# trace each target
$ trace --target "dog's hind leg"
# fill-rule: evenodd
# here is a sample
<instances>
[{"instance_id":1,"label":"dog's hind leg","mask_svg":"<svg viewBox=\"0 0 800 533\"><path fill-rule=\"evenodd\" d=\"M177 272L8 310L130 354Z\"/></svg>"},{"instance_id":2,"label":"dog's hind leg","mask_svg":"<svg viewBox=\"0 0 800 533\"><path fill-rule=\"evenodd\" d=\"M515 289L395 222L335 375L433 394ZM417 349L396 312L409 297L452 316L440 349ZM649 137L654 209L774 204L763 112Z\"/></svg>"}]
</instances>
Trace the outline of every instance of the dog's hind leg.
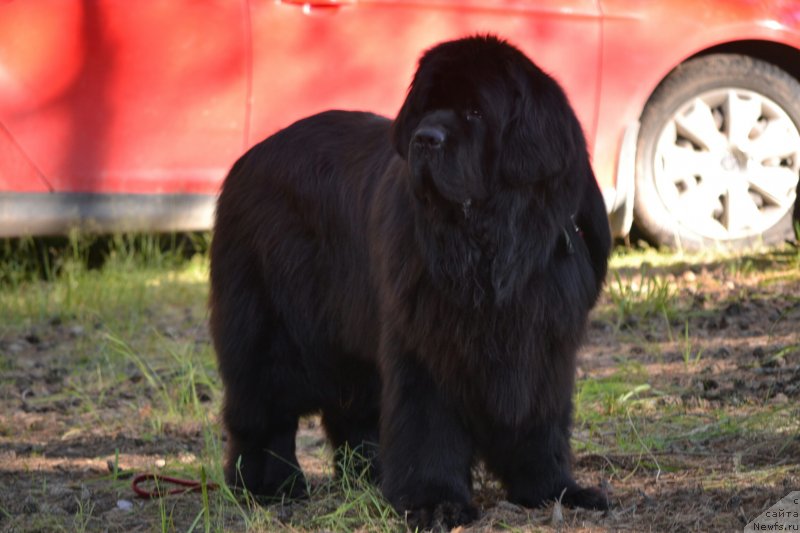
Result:
<instances>
[{"instance_id":1,"label":"dog's hind leg","mask_svg":"<svg viewBox=\"0 0 800 533\"><path fill-rule=\"evenodd\" d=\"M226 481L232 486L245 488L253 494L271 497L301 497L307 494L307 486L295 454L295 439L299 416L315 408L314 396L304 371L300 350L279 318L272 313L263 291L244 286L249 279L241 269L232 271L239 276L215 280L212 292L211 328L225 391L222 418L228 434L227 455L225 470Z\"/></svg>"}]
</instances>

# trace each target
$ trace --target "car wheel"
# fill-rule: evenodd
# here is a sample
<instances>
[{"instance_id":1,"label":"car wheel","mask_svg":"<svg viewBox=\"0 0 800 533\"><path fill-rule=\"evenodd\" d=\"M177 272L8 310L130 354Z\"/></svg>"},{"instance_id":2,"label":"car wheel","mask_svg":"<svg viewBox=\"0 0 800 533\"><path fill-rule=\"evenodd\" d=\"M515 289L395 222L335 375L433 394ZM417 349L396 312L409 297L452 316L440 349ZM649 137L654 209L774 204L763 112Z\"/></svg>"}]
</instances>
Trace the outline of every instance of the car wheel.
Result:
<instances>
[{"instance_id":1,"label":"car wheel","mask_svg":"<svg viewBox=\"0 0 800 533\"><path fill-rule=\"evenodd\" d=\"M766 62L740 55L719 54L700 57L680 66L664 80L654 93L643 112L637 147L634 219L638 227L657 244L690 250L714 246L730 249L741 249L760 244L773 244L793 236L792 217L800 172L800 83L784 71Z\"/></svg>"}]
</instances>

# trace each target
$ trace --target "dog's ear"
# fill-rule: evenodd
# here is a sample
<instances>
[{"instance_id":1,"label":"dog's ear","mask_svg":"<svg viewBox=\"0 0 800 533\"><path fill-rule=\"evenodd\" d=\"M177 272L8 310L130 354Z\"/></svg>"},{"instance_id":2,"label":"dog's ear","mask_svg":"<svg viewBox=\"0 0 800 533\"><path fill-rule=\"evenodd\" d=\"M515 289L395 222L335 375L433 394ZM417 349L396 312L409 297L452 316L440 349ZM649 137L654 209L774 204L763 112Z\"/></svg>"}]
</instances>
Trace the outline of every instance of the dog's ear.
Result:
<instances>
[{"instance_id":1,"label":"dog's ear","mask_svg":"<svg viewBox=\"0 0 800 533\"><path fill-rule=\"evenodd\" d=\"M403 159L407 159L411 135L411 118L414 113L412 112L413 104L413 92L410 91L404 103L392 124L390 133L391 137L391 141L396 151Z\"/></svg>"},{"instance_id":2,"label":"dog's ear","mask_svg":"<svg viewBox=\"0 0 800 533\"><path fill-rule=\"evenodd\" d=\"M419 87L420 81L417 76L412 83L407 96L391 127L391 141L396 151L403 159L407 159L410 141L414 130L419 120L420 114L425 104L422 96L425 92Z\"/></svg>"},{"instance_id":3,"label":"dog's ear","mask_svg":"<svg viewBox=\"0 0 800 533\"><path fill-rule=\"evenodd\" d=\"M406 98L391 127L391 141L397 152L403 159L407 159L409 147L412 135L418 124L431 96L434 86L434 81L431 77L431 50L428 50L420 59Z\"/></svg>"},{"instance_id":4,"label":"dog's ear","mask_svg":"<svg viewBox=\"0 0 800 533\"><path fill-rule=\"evenodd\" d=\"M503 133L501 145L501 171L503 179L512 186L516 186L557 182L571 177L573 169L588 157L583 133L566 96L556 82L530 62L516 62L510 66L509 71L516 87L516 97Z\"/></svg>"}]
</instances>

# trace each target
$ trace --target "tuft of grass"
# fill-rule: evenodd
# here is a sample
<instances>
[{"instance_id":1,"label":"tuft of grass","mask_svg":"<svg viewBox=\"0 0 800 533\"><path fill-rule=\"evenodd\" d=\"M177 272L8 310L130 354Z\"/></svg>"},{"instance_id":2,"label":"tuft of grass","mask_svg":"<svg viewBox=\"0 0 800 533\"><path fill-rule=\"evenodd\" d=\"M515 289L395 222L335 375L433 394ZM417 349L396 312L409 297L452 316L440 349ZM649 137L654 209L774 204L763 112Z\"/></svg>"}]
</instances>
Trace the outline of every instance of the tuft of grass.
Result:
<instances>
[{"instance_id":1,"label":"tuft of grass","mask_svg":"<svg viewBox=\"0 0 800 533\"><path fill-rule=\"evenodd\" d=\"M680 348L680 352L684 365L687 369L697 365L700 361L704 353L704 348L700 347L696 349L694 341L691 338L689 332L689 322L688 319L684 321L684 328L682 336L678 341ZM676 342L669 321L666 321L667 332L670 342Z\"/></svg>"},{"instance_id":2,"label":"tuft of grass","mask_svg":"<svg viewBox=\"0 0 800 533\"><path fill-rule=\"evenodd\" d=\"M665 316L670 320L676 316L678 311L675 303L677 298L678 292L674 285L664 277L651 272L645 267L641 267L637 275L625 278L618 272L614 272L614 279L608 285L607 290L616 311L617 318L616 323L618 327L635 317L637 320L649 318L656 316Z\"/></svg>"},{"instance_id":3,"label":"tuft of grass","mask_svg":"<svg viewBox=\"0 0 800 533\"><path fill-rule=\"evenodd\" d=\"M576 423L588 423L624 413L627 406L634 404L647 392L651 390L646 371L642 365L634 361L620 361L618 370L610 376L598 378L589 378L578 381L576 385L575 401L576 411Z\"/></svg>"},{"instance_id":4,"label":"tuft of grass","mask_svg":"<svg viewBox=\"0 0 800 533\"><path fill-rule=\"evenodd\" d=\"M194 343L176 343L167 341L157 331L152 334L162 352L162 357L155 358L134 348L126 341L111 333L106 333L103 338L108 344L108 350L121 360L121 364L128 364L133 366L156 397L155 408L157 412L153 419L154 426L159 432L165 421L177 421L189 419L204 420L207 414L207 408L204 404L210 400L209 393L219 396L219 385L215 377L210 347L206 346L200 353Z\"/></svg>"},{"instance_id":5,"label":"tuft of grass","mask_svg":"<svg viewBox=\"0 0 800 533\"><path fill-rule=\"evenodd\" d=\"M74 531L79 532L90 531L90 522L92 521L95 504L91 502L86 501L81 498L76 498L76 502L78 510L77 511L73 518Z\"/></svg>"},{"instance_id":6,"label":"tuft of grass","mask_svg":"<svg viewBox=\"0 0 800 533\"><path fill-rule=\"evenodd\" d=\"M306 508L306 512L300 513L300 520L292 520L292 526L305 529L349 532L356 531L394 532L402 528L403 524L393 507L387 502L375 484L371 482L367 465L368 461L355 450L346 449L341 452L337 470L342 474L330 479L311 492L311 500L314 504Z\"/></svg>"}]
</instances>

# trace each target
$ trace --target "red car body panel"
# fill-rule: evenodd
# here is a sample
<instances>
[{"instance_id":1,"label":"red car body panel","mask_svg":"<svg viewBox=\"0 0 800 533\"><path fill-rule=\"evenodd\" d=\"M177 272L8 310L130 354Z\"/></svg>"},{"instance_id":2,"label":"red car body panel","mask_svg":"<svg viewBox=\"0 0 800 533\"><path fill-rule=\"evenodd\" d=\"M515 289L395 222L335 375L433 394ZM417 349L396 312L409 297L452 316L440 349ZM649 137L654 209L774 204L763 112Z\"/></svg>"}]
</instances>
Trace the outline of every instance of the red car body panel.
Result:
<instances>
[{"instance_id":1,"label":"red car body panel","mask_svg":"<svg viewBox=\"0 0 800 533\"><path fill-rule=\"evenodd\" d=\"M440 0L421 2L401 0L362 0L355 6L318 10L312 7L310 17L297 5L255 2L252 9L254 70L253 77L253 125L250 139L252 143L307 114L331 108L367 110L392 117L401 106L422 51L442 41L476 33L497 33L518 46L543 68L555 74L568 87L581 87L569 95L587 131L594 129L598 76L600 33L599 10L594 0L501 1L483 0ZM560 40L574 44L574 48L551 45Z\"/></svg>"},{"instance_id":2,"label":"red car body panel","mask_svg":"<svg viewBox=\"0 0 800 533\"><path fill-rule=\"evenodd\" d=\"M610 210L630 199L631 190L618 184L622 140L659 82L684 60L719 44L756 39L800 49L800 4L792 1L755 2L750 0L672 1L610 0L326 0L273 2L266 0L127 2L116 0L0 1L0 194L7 202L13 193L84 193L106 195L201 195L213 199L229 167L249 146L300 118L330 108L369 110L392 117L400 107L422 50L441 41L475 33L496 33L519 47L564 86L589 139L596 173Z\"/></svg>"},{"instance_id":3,"label":"red car body panel","mask_svg":"<svg viewBox=\"0 0 800 533\"><path fill-rule=\"evenodd\" d=\"M11 2L0 5L0 122L10 138L0 139L0 151L12 153L17 161L28 161L28 172L21 175L6 170L0 162L0 190L117 193L214 193L231 162L242 153L249 71L244 6L241 2L125 2L109 0L72 1ZM29 179L35 170L39 180Z\"/></svg>"}]
</instances>

